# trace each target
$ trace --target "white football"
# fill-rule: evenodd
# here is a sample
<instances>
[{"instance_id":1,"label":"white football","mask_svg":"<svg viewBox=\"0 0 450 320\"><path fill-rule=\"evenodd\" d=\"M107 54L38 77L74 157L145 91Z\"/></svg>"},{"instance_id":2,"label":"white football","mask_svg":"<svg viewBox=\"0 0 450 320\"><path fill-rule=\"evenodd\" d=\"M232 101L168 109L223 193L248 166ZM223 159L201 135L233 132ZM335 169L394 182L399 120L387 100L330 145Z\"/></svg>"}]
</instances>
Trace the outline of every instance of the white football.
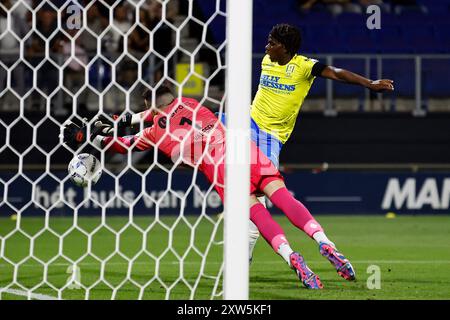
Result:
<instances>
[{"instance_id":1,"label":"white football","mask_svg":"<svg viewBox=\"0 0 450 320\"><path fill-rule=\"evenodd\" d=\"M72 182L76 185L82 187L87 187L90 181L93 186L98 181L102 173L101 164L97 158L91 154L86 153L82 153L75 156L70 162L68 166L68 173Z\"/></svg>"}]
</instances>

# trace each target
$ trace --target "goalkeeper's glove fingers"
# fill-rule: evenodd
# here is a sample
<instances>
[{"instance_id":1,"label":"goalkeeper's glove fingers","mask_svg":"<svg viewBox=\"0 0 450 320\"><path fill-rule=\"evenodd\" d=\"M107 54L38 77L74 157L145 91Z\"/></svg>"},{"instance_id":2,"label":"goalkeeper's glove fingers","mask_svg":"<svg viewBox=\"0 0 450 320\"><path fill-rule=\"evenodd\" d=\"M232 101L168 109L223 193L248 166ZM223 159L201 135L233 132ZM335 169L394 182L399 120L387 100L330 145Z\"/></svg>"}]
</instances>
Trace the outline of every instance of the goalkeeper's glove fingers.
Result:
<instances>
[{"instance_id":1,"label":"goalkeeper's glove fingers","mask_svg":"<svg viewBox=\"0 0 450 320\"><path fill-rule=\"evenodd\" d=\"M84 125L80 127L74 123L69 121L63 125L62 132L63 142L69 146L73 148L77 148L79 145L83 144L86 140L86 126Z\"/></svg>"},{"instance_id":2,"label":"goalkeeper's glove fingers","mask_svg":"<svg viewBox=\"0 0 450 320\"><path fill-rule=\"evenodd\" d=\"M114 136L114 125L113 121L116 121L117 123L118 134L121 135L124 129L132 126L132 115L128 113L121 116L111 114L105 115L101 114L95 118L94 122L94 126L100 128L101 128L101 135Z\"/></svg>"},{"instance_id":3,"label":"goalkeeper's glove fingers","mask_svg":"<svg viewBox=\"0 0 450 320\"><path fill-rule=\"evenodd\" d=\"M106 136L113 136L114 134L114 129L112 125L108 123L105 123L99 120L96 120L93 125L94 125L93 131L95 130L96 135L100 134Z\"/></svg>"},{"instance_id":4,"label":"goalkeeper's glove fingers","mask_svg":"<svg viewBox=\"0 0 450 320\"><path fill-rule=\"evenodd\" d=\"M83 120L84 122L81 127L74 123L70 121L64 124L62 130L63 142L69 146L74 149L78 148L81 145L86 142L87 138L87 126L86 124L87 120L85 117ZM91 142L98 134L104 135L108 132L108 128L112 128L107 125L103 125L100 121L96 121L92 127L91 125L90 136Z\"/></svg>"}]
</instances>

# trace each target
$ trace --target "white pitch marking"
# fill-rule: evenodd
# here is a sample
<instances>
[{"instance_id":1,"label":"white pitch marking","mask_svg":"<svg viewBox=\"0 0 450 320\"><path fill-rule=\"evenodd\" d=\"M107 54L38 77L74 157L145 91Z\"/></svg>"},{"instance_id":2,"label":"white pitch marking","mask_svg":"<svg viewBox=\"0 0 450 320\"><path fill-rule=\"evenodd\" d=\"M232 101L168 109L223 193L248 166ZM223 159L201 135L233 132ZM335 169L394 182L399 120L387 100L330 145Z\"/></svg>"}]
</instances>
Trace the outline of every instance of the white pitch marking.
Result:
<instances>
[{"instance_id":1,"label":"white pitch marking","mask_svg":"<svg viewBox=\"0 0 450 320\"><path fill-rule=\"evenodd\" d=\"M30 294L26 291L14 289L8 289L0 288L0 293L7 293L19 296L29 297L33 299L40 300L60 300L57 298L52 296L41 294L30 293Z\"/></svg>"},{"instance_id":2,"label":"white pitch marking","mask_svg":"<svg viewBox=\"0 0 450 320\"><path fill-rule=\"evenodd\" d=\"M351 260L351 263L355 264L357 263L362 264L366 263L377 264L375 263L386 264L388 263L393 264L450 264L450 260ZM275 264L279 264L281 260L268 260L258 262L258 264L265 264L270 265ZM129 263L117 262L106 263L107 266L118 266L123 265L128 267ZM81 263L76 265L80 267L85 266L98 266L100 263ZM320 263L329 264L328 260L308 260L309 263ZM57 263L55 264L51 264L51 266L58 267L67 267L71 264L61 263ZM180 261L171 261L169 262L159 262L159 264L180 264ZM132 265L147 265L150 263L144 262L133 262ZM207 262L207 264L216 265L222 264L222 262L213 261ZM182 263L186 265L200 264L202 261L196 262L187 262ZM23 264L20 266L31 267L36 266L31 264ZM8 265L0 264L0 268L4 268L8 267ZM2 290L0 287L0 291Z\"/></svg>"}]
</instances>

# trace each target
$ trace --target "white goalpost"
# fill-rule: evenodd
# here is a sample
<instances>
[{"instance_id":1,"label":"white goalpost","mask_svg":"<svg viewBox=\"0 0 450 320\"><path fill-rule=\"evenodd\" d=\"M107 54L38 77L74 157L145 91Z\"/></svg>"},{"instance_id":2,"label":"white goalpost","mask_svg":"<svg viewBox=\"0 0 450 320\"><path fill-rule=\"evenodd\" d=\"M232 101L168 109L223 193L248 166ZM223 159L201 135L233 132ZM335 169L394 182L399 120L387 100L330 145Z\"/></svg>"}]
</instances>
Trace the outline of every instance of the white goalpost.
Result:
<instances>
[{"instance_id":1,"label":"white goalpost","mask_svg":"<svg viewBox=\"0 0 450 320\"><path fill-rule=\"evenodd\" d=\"M226 80L227 94L227 137L225 211L224 258L225 262L224 279L224 299L248 299L249 275L249 249L248 245L249 215L250 165L250 110L246 107L251 105L251 67L252 45L252 1L227 0L227 76Z\"/></svg>"},{"instance_id":2,"label":"white goalpost","mask_svg":"<svg viewBox=\"0 0 450 320\"><path fill-rule=\"evenodd\" d=\"M252 0L211 0L202 17L198 9L200 0L46 0L39 1L12 0L0 2L0 299L220 299L249 300L249 250L250 126L252 39ZM163 83L172 86L176 94L196 98L201 104L226 115L227 142L224 213L219 215L220 199L210 184L206 185L198 171L170 162L155 151L112 156L105 150L97 149L89 142L76 151L62 144L58 136L64 121L105 114L135 113L143 111L141 94L144 89L155 89ZM82 152L93 153L102 163L102 175L98 183L83 189L72 184L67 173L67 165L73 156ZM124 134L133 135L140 128L127 128ZM211 35L218 25L225 34Z\"/></svg>"}]
</instances>

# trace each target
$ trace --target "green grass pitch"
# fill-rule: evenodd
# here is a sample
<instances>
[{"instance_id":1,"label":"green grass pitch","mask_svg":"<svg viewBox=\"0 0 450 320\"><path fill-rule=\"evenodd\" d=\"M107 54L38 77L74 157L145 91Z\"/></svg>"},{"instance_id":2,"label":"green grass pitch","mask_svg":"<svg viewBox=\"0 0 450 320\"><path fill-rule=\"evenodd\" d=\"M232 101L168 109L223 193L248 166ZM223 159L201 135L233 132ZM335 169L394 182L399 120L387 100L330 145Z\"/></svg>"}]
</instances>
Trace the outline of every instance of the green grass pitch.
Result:
<instances>
[{"instance_id":1,"label":"green grass pitch","mask_svg":"<svg viewBox=\"0 0 450 320\"><path fill-rule=\"evenodd\" d=\"M50 217L48 228L65 237L61 240L47 230L41 234L37 232L45 228L45 218L21 218L20 227L26 234L36 236L32 246L24 234L16 232L11 237L3 238L16 227L17 222L7 218L0 219L0 252L13 263L20 263L17 269L4 258L0 258L0 292L14 280L24 287L14 285L9 287L9 291L0 294L0 299L27 299L21 295L24 288L35 288L33 298L56 297L58 292L53 289L63 287L71 276L70 259L78 262L80 280L84 287L89 288L89 299L165 299L190 299L190 287L197 283L194 299L209 299L216 283L214 278L219 274L222 258L222 226L214 233L214 224L204 218L190 217L177 223L175 217L160 218L164 225L154 223L150 218L138 217L132 221L138 228L147 229L146 238L137 228L127 225L128 217L107 217L105 223L119 235L101 226L101 217L79 218L76 222L79 228L92 235L91 242L81 231L71 228L74 224L73 218ZM301 286L293 272L271 249L262 237L258 241L250 271L250 299L425 299L450 299L450 216L399 216L394 219L387 219L383 216L322 216L316 217L339 248L351 261L357 272L357 282L348 282L339 277L329 262L320 255L316 243L295 228L282 216L275 217L285 230L292 247L302 253L311 269L318 274L324 285L324 289L319 291L307 290ZM62 299L86 299L86 292L83 288L71 287L62 292ZM374 275L367 270L371 265L380 268L380 289L368 289L367 282ZM173 251L166 249L171 242ZM184 264L179 264L179 258L183 258ZM43 266L38 260L48 264ZM140 286L145 286L145 290L140 290ZM168 287L171 294L166 295ZM212 237L215 243L210 245ZM94 255L85 255L89 251ZM173 228L172 237L169 230Z\"/></svg>"}]
</instances>

